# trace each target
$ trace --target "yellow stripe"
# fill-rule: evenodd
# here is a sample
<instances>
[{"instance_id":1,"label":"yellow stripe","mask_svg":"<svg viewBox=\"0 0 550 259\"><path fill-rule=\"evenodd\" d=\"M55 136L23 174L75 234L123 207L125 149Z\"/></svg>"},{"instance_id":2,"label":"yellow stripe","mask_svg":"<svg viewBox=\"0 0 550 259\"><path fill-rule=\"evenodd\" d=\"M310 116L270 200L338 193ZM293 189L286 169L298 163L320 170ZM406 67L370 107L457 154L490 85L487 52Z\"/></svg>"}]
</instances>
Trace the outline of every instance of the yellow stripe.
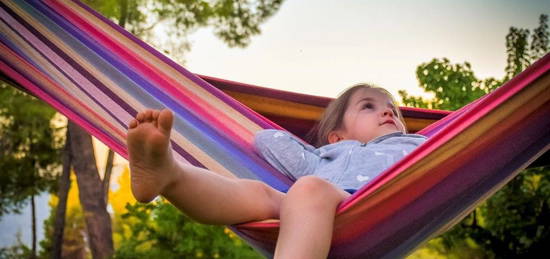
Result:
<instances>
[{"instance_id":1,"label":"yellow stripe","mask_svg":"<svg viewBox=\"0 0 550 259\"><path fill-rule=\"evenodd\" d=\"M424 119L416 118L406 117L404 118L406 126L408 132L417 132L423 129L429 125L437 121L438 120L430 119Z\"/></svg>"},{"instance_id":2,"label":"yellow stripe","mask_svg":"<svg viewBox=\"0 0 550 259\"><path fill-rule=\"evenodd\" d=\"M317 106L309 105L267 97L233 91L231 90L224 90L227 94L236 99L257 112L262 114L283 116L297 119L314 120L318 120L324 110L324 109Z\"/></svg>"},{"instance_id":3,"label":"yellow stripe","mask_svg":"<svg viewBox=\"0 0 550 259\"><path fill-rule=\"evenodd\" d=\"M125 46L129 49L133 50L135 54L139 54L140 58L146 61L158 69L158 71L162 71L166 77L170 78L181 85L185 85L185 89L189 90L199 98L203 100L208 100L208 107L203 107L205 111L211 111L213 108L223 112L228 115L228 119L234 120L234 125L240 125L249 131L236 131L235 133L240 134L243 139L252 139L255 132L261 129L258 125L251 121L245 116L220 100L209 92L205 90L186 77L181 74L172 67L165 63L154 55L123 35L96 17L90 14L75 3L69 2L64 3L78 13L84 18L85 17L96 29L100 29L113 40L117 41L120 45ZM219 116L217 113L214 117Z\"/></svg>"},{"instance_id":4,"label":"yellow stripe","mask_svg":"<svg viewBox=\"0 0 550 259\"><path fill-rule=\"evenodd\" d=\"M44 69L48 71L48 75L52 77L58 84L68 86L66 90L76 97L80 100L84 100L85 103L89 103L91 107L90 108L105 118L109 118L109 116L101 107L97 105L85 94L80 91L69 91L75 89L79 89L68 78L53 67L50 62L43 58L43 56L39 53L24 40L14 33L7 27L3 21L0 21L0 27L5 35L14 43L19 46L22 46L27 56L31 57L34 62L40 65ZM17 66L23 70L28 70L27 66L10 56L5 56L3 52L2 55L8 60L14 60L10 63ZM80 108L79 105L74 102L74 98L67 99L65 95L55 95L62 98L64 102L72 104L72 108ZM58 92L57 87L56 87L44 80L40 80L44 85L48 87L51 91ZM105 130L115 137L119 137L120 135L116 133L110 128L105 128ZM99 121L95 118L88 118L98 126ZM31 76L36 76L36 74L28 74Z\"/></svg>"},{"instance_id":5,"label":"yellow stripe","mask_svg":"<svg viewBox=\"0 0 550 259\"><path fill-rule=\"evenodd\" d=\"M118 96L131 106L138 110L143 110L147 107L145 107L123 91L119 89L117 84L101 73L92 65L82 58L62 41L61 41L45 27L13 3L8 1L6 4L27 22L39 31L41 31L43 36L49 40L66 54L75 60L98 80L101 82L114 92ZM211 158L187 139L179 134L175 133L173 137L176 139L178 144L202 164L219 173L225 175L233 175L230 171ZM93 104L93 102L86 101L87 104Z\"/></svg>"},{"instance_id":6,"label":"yellow stripe","mask_svg":"<svg viewBox=\"0 0 550 259\"><path fill-rule=\"evenodd\" d=\"M238 100L246 106L263 115L267 116L272 115L294 119L315 121L319 119L324 111L324 107L322 107L273 98L246 93L243 93L231 90L224 90L225 93ZM405 122L409 132L416 132L437 121L433 119L425 119L405 117Z\"/></svg>"}]
</instances>

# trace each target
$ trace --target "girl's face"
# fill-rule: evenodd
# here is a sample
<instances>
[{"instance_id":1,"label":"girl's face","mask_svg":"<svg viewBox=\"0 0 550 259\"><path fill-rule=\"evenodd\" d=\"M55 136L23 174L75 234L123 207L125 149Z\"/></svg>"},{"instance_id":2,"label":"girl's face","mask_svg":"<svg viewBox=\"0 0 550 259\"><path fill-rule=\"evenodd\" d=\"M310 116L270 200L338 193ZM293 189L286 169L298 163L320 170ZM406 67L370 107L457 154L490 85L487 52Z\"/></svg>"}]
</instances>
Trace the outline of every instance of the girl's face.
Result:
<instances>
[{"instance_id":1,"label":"girl's face","mask_svg":"<svg viewBox=\"0 0 550 259\"><path fill-rule=\"evenodd\" d=\"M404 126L397 116L396 109L393 104L391 99L384 93L376 89L366 88L355 90L350 99L343 119L343 127L330 133L329 136L329 142L334 143L341 140L357 140L361 142L366 143L378 137L396 132L404 132Z\"/></svg>"}]
</instances>

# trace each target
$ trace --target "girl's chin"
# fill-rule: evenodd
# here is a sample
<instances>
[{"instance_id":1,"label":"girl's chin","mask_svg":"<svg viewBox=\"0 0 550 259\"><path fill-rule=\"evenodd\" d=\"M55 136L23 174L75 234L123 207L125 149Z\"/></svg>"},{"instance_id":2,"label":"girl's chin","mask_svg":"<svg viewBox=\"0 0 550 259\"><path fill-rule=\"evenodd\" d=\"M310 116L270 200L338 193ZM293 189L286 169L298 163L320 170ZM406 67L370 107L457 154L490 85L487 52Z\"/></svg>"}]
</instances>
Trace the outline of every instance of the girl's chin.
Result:
<instances>
[{"instance_id":1,"label":"girl's chin","mask_svg":"<svg viewBox=\"0 0 550 259\"><path fill-rule=\"evenodd\" d=\"M394 130L390 130L381 132L378 136L374 137L376 138L391 134L396 133L402 133L402 131L396 129Z\"/></svg>"},{"instance_id":2,"label":"girl's chin","mask_svg":"<svg viewBox=\"0 0 550 259\"><path fill-rule=\"evenodd\" d=\"M395 129L393 130L389 130L385 132L381 136L387 135L395 133L402 133L402 131Z\"/></svg>"}]
</instances>

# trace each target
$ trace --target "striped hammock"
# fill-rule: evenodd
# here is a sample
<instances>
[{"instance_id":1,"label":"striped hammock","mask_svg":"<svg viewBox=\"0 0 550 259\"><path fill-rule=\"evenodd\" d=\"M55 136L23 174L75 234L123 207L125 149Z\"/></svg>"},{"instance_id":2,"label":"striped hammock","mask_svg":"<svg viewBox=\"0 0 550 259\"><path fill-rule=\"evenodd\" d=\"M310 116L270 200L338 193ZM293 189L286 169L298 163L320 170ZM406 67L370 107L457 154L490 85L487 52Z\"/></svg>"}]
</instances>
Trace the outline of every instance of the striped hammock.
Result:
<instances>
[{"instance_id":1,"label":"striped hammock","mask_svg":"<svg viewBox=\"0 0 550 259\"><path fill-rule=\"evenodd\" d=\"M48 103L121 155L127 157L125 142L127 124L139 111L149 108L170 108L176 116L171 142L178 160L207 168L226 176L261 180L279 190L286 191L292 182L265 162L254 153L252 144L254 133L262 128L281 128L185 69L78 1L17 1L0 1L0 70L8 78ZM338 209L330 258L393 258L405 255L425 241L449 228L491 195L550 147L550 56L547 56L492 93L418 132L430 137L426 143L343 202ZM265 255L271 256L275 245L279 223L276 219L233 226L237 233Z\"/></svg>"}]
</instances>

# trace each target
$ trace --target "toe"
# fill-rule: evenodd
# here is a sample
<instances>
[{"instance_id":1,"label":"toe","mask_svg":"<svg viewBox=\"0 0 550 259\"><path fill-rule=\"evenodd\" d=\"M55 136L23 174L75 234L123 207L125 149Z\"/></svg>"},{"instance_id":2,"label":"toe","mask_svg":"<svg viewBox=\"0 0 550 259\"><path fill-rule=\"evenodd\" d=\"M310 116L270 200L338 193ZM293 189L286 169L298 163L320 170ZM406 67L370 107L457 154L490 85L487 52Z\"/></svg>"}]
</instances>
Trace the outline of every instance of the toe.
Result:
<instances>
[{"instance_id":1,"label":"toe","mask_svg":"<svg viewBox=\"0 0 550 259\"><path fill-rule=\"evenodd\" d=\"M155 110L152 112L152 116L153 120L157 120L159 116L160 112L159 110Z\"/></svg>"},{"instance_id":2,"label":"toe","mask_svg":"<svg viewBox=\"0 0 550 259\"><path fill-rule=\"evenodd\" d=\"M138 120L134 119L130 121L129 125L129 129L132 129L138 126L139 123Z\"/></svg>"},{"instance_id":3,"label":"toe","mask_svg":"<svg viewBox=\"0 0 550 259\"><path fill-rule=\"evenodd\" d=\"M140 122L143 122L144 120L144 112L139 112L136 116L135 118Z\"/></svg>"},{"instance_id":4,"label":"toe","mask_svg":"<svg viewBox=\"0 0 550 259\"><path fill-rule=\"evenodd\" d=\"M146 110L144 116L145 117L144 120L148 122L152 121L152 112L153 114L152 110Z\"/></svg>"},{"instance_id":5,"label":"toe","mask_svg":"<svg viewBox=\"0 0 550 259\"><path fill-rule=\"evenodd\" d=\"M154 125L154 126L158 128L158 120L160 112L159 110L154 110L152 114L152 118Z\"/></svg>"},{"instance_id":6,"label":"toe","mask_svg":"<svg viewBox=\"0 0 550 259\"><path fill-rule=\"evenodd\" d=\"M166 109L161 110L158 117L158 125L161 130L164 131L165 134L169 135L172 127L173 121L173 114L170 110Z\"/></svg>"}]
</instances>

